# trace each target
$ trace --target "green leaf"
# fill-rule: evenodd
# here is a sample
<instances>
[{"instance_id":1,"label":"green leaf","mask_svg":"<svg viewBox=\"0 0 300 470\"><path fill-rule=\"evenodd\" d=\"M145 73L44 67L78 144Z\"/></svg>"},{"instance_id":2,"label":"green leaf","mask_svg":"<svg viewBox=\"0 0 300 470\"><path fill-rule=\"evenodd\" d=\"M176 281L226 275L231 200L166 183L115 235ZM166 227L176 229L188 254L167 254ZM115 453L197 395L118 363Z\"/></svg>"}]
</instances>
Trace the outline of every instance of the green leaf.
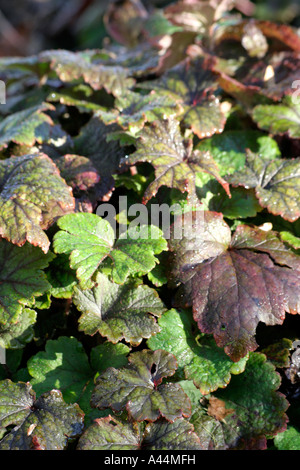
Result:
<instances>
[{"instance_id":1,"label":"green leaf","mask_svg":"<svg viewBox=\"0 0 300 470\"><path fill-rule=\"evenodd\" d=\"M73 52L61 49L62 50L51 50L40 53L40 60L49 62L52 70L54 70L62 82L71 82L81 80L90 85L95 90L99 90L103 88L109 93L118 96L123 94L134 85L135 80L128 77L128 73L125 68L117 66L106 66L102 64L93 63L92 56L84 52Z\"/></svg>"},{"instance_id":2,"label":"green leaf","mask_svg":"<svg viewBox=\"0 0 300 470\"><path fill-rule=\"evenodd\" d=\"M283 432L276 435L274 439L274 444L277 450L291 450L289 451L296 450L300 450L300 430L293 426L288 426L286 430Z\"/></svg>"},{"instance_id":3,"label":"green leaf","mask_svg":"<svg viewBox=\"0 0 300 470\"><path fill-rule=\"evenodd\" d=\"M96 286L91 290L83 290L75 287L73 301L77 308L83 313L79 320L79 329L84 331L87 334L93 335L97 332L106 337L114 343L124 339L134 345L140 344L143 338L148 338L159 331L157 324L154 317L161 315L165 308L156 291L143 284L137 280L130 280L122 285L111 282L104 274L98 273L96 280Z\"/></svg>"},{"instance_id":4,"label":"green leaf","mask_svg":"<svg viewBox=\"0 0 300 470\"><path fill-rule=\"evenodd\" d=\"M71 403L78 402L84 389L93 376L93 372L89 364L87 355L81 343L73 337L67 337L61 336L56 340L51 340L47 341L45 351L41 351L30 358L27 364L28 370L32 378L30 382L38 396L53 388L60 390L66 402Z\"/></svg>"},{"instance_id":5,"label":"green leaf","mask_svg":"<svg viewBox=\"0 0 300 470\"><path fill-rule=\"evenodd\" d=\"M173 119L169 119L159 122L155 122L150 126L143 129L136 143L137 150L129 156L128 163L135 164L139 162L147 162L152 164L155 169L155 179L150 184L146 190L143 200L146 202L156 195L159 188L164 185L173 188L177 189L183 192L187 191L191 200L197 198L195 184L197 172L205 172L217 179L219 183L223 186L227 193L229 193L228 186L219 173L219 169L209 152L201 152L197 150L192 151L192 141L184 142L180 129L179 122Z\"/></svg>"},{"instance_id":6,"label":"green leaf","mask_svg":"<svg viewBox=\"0 0 300 470\"><path fill-rule=\"evenodd\" d=\"M208 208L212 211L221 212L225 218L232 219L254 217L258 214L257 213L262 211L262 207L261 207L253 189L251 190L247 190L241 187L234 188L234 186L231 190L231 198L229 199L225 192L221 190L218 194L212 197L209 201Z\"/></svg>"},{"instance_id":7,"label":"green leaf","mask_svg":"<svg viewBox=\"0 0 300 470\"><path fill-rule=\"evenodd\" d=\"M181 416L188 417L191 412L191 406L188 398L179 385L175 383L162 383L163 378L173 375L177 367L177 364L174 356L162 350L151 351L147 350L132 353L129 357L129 365L120 369L108 368L105 372L98 377L94 391L91 400L91 406L101 408L109 407L116 411L120 411L126 408L131 417L137 421L154 421L161 416L172 422Z\"/></svg>"},{"instance_id":8,"label":"green leaf","mask_svg":"<svg viewBox=\"0 0 300 470\"><path fill-rule=\"evenodd\" d=\"M280 237L283 242L287 243L291 246L296 249L300 249L300 238L296 236L288 231L281 231L280 233Z\"/></svg>"},{"instance_id":9,"label":"green leaf","mask_svg":"<svg viewBox=\"0 0 300 470\"><path fill-rule=\"evenodd\" d=\"M69 439L77 437L82 432L83 426L83 414L78 405L68 405L63 401L61 393L57 390L53 390L36 399L35 394L30 384L20 382L14 383L9 380L0 382L0 426L5 429L11 425L16 426L4 436L0 442L0 450L28 450L32 449L53 450L63 450L66 446Z\"/></svg>"},{"instance_id":10,"label":"green leaf","mask_svg":"<svg viewBox=\"0 0 300 470\"><path fill-rule=\"evenodd\" d=\"M122 129L129 130L132 135L135 135L139 130L143 128L146 122L152 122L161 119L166 119L166 117L178 114L180 110L179 106L171 97L158 95L153 91L146 95L130 91L125 95L116 99L114 105L115 109L107 111L100 111L96 114L107 124L117 123Z\"/></svg>"},{"instance_id":11,"label":"green leaf","mask_svg":"<svg viewBox=\"0 0 300 470\"><path fill-rule=\"evenodd\" d=\"M0 242L0 323L5 326L7 324L16 322L22 310L22 306L27 305L34 305L34 297L38 297L48 291L51 287L47 280L43 269L47 267L49 263L53 258L53 254L49 252L45 255L39 248L31 246L27 242L22 248L14 245L2 239Z\"/></svg>"},{"instance_id":12,"label":"green leaf","mask_svg":"<svg viewBox=\"0 0 300 470\"><path fill-rule=\"evenodd\" d=\"M67 255L63 255L56 256L51 262L49 266L46 271L47 278L51 286L51 296L57 298L70 299L73 294L73 289L77 282L76 276L73 270L69 266L69 260Z\"/></svg>"},{"instance_id":13,"label":"green leaf","mask_svg":"<svg viewBox=\"0 0 300 470\"><path fill-rule=\"evenodd\" d=\"M152 450L156 451L163 450L202 450L202 447L198 437L194 431L193 426L187 420L180 418L172 423L161 420L155 421L157 422L147 424L144 434L143 447L148 451Z\"/></svg>"},{"instance_id":14,"label":"green leaf","mask_svg":"<svg viewBox=\"0 0 300 470\"><path fill-rule=\"evenodd\" d=\"M24 144L29 146L33 146L35 142L42 143L48 141L53 123L52 119L47 115L43 111L50 107L44 104L43 106L36 106L11 114L0 122L0 149L8 146L11 141L18 144Z\"/></svg>"},{"instance_id":15,"label":"green leaf","mask_svg":"<svg viewBox=\"0 0 300 470\"><path fill-rule=\"evenodd\" d=\"M161 328L161 332L149 339L147 343L150 349L163 349L174 355L178 362L178 368L183 369L186 379L190 379L200 390L202 394L206 394L219 388L223 388L227 386L231 378L231 374L238 374L243 372L246 364L247 358L241 360L237 363L233 363L224 352L222 349L217 347L213 338L205 335L197 335L197 326L187 311L178 311L171 309L162 316L159 320L159 324Z\"/></svg>"},{"instance_id":16,"label":"green leaf","mask_svg":"<svg viewBox=\"0 0 300 470\"><path fill-rule=\"evenodd\" d=\"M193 427L188 421L181 418L172 423L161 420L146 425L143 433L136 423L120 422L116 417L109 416L104 418L96 420L83 434L80 438L78 443L77 450L138 450L146 451L155 450L202 450L199 439L193 431Z\"/></svg>"},{"instance_id":17,"label":"green leaf","mask_svg":"<svg viewBox=\"0 0 300 470\"><path fill-rule=\"evenodd\" d=\"M300 158L294 159L285 159L267 160L261 156L248 152L246 162L245 168L227 177L227 181L234 185L240 185L249 188L254 188L257 197L261 206L268 209L268 211L275 215L280 215L285 219L292 222L298 219L300 215L300 194L299 190L300 186Z\"/></svg>"},{"instance_id":18,"label":"green leaf","mask_svg":"<svg viewBox=\"0 0 300 470\"><path fill-rule=\"evenodd\" d=\"M227 175L239 170L243 169L246 159L246 149L250 149L252 151L270 159L274 159L281 156L280 150L276 141L270 137L265 135L261 131L248 130L227 130L220 134L213 135L212 137L203 140L198 143L195 148L203 152L205 151L209 151L216 162L220 170L222 176Z\"/></svg>"},{"instance_id":19,"label":"green leaf","mask_svg":"<svg viewBox=\"0 0 300 470\"><path fill-rule=\"evenodd\" d=\"M27 364L28 371L30 375L30 382L38 396L39 396L47 391L55 388L60 390L66 403L78 403L80 407L85 413L85 422L101 416L101 412L91 409L90 404L91 395L94 388L94 377L109 366L120 367L128 363L126 357L131 349L124 344L103 343L91 349L90 354L90 361L82 345L76 338L72 337L61 336L56 340L48 340L46 344L45 351L40 351L35 355L31 356Z\"/></svg>"},{"instance_id":20,"label":"green leaf","mask_svg":"<svg viewBox=\"0 0 300 470\"><path fill-rule=\"evenodd\" d=\"M285 413L288 407L288 403L285 397L277 391L280 385L280 377L275 370L275 367L267 361L265 356L260 353L251 353L244 373L238 376L233 377L227 389L219 390L214 394L220 399L225 401L226 407L235 410L233 414L227 416L226 421L229 427L236 422L236 415L238 419L240 440L238 446L245 447L250 444L252 448L266 448L266 437L272 437L286 427L287 417Z\"/></svg>"},{"instance_id":21,"label":"green leaf","mask_svg":"<svg viewBox=\"0 0 300 470\"><path fill-rule=\"evenodd\" d=\"M287 417L285 413L289 403L282 394L277 391L280 385L280 378L272 364L268 362L262 353L251 353L243 374L232 377L231 381L225 389L219 389L209 398L208 405L200 405L191 416L190 420L205 449L216 450L262 450L267 448L267 439L271 438L286 427Z\"/></svg>"},{"instance_id":22,"label":"green leaf","mask_svg":"<svg viewBox=\"0 0 300 470\"><path fill-rule=\"evenodd\" d=\"M115 241L114 231L109 222L94 214L83 213L79 214L69 214L59 219L58 226L62 230L55 234L53 244L55 252L70 254L70 265L72 269L76 269L76 273L82 288L90 288L95 284L91 279L98 269L102 261L109 256L112 261L112 278L114 282L123 283L130 274L134 275L139 273L144 274L152 270L157 261L155 255L167 249L167 242L162 236L162 232L155 226L141 226L138 233L135 227L130 228Z\"/></svg>"},{"instance_id":23,"label":"green leaf","mask_svg":"<svg viewBox=\"0 0 300 470\"><path fill-rule=\"evenodd\" d=\"M281 135L287 133L290 138L300 138L300 119L299 115L300 111L300 104L296 98L295 100L290 96L283 97L282 103L271 105L257 105L253 110L253 118L260 128L268 131L272 133Z\"/></svg>"},{"instance_id":24,"label":"green leaf","mask_svg":"<svg viewBox=\"0 0 300 470\"><path fill-rule=\"evenodd\" d=\"M0 162L0 211L1 223L0 234L13 243L22 246L27 241L36 246L41 247L44 252L48 251L50 243L45 231L58 217L74 210L74 200L70 189L61 177L57 168L50 158L43 153L8 158Z\"/></svg>"},{"instance_id":25,"label":"green leaf","mask_svg":"<svg viewBox=\"0 0 300 470\"><path fill-rule=\"evenodd\" d=\"M211 71L207 69L205 62L201 59L192 60L186 59L167 71L158 79L153 81L149 81L142 85L146 88L155 90L159 94L170 96L178 103L182 106L183 111L179 118L187 128L189 128L201 139L223 131L226 119L221 111L219 100L214 97L213 93L218 87L216 78Z\"/></svg>"},{"instance_id":26,"label":"green leaf","mask_svg":"<svg viewBox=\"0 0 300 470\"><path fill-rule=\"evenodd\" d=\"M27 308L23 308L16 323L8 323L5 325L0 325L0 347L4 348L13 349L17 349L22 348L33 339L34 335L33 325L34 325L36 321L37 313L33 310Z\"/></svg>"},{"instance_id":27,"label":"green leaf","mask_svg":"<svg viewBox=\"0 0 300 470\"><path fill-rule=\"evenodd\" d=\"M114 344L108 341L92 348L90 356L90 360L92 368L96 371L104 371L110 366L117 368L127 365L127 356L130 351L130 347L122 343Z\"/></svg>"},{"instance_id":28,"label":"green leaf","mask_svg":"<svg viewBox=\"0 0 300 470\"><path fill-rule=\"evenodd\" d=\"M77 450L119 450L123 451L128 450L139 450L141 437L138 428L134 424L128 423L123 423L110 415L100 419L96 419L92 425L87 428L80 438L77 446Z\"/></svg>"},{"instance_id":29,"label":"green leaf","mask_svg":"<svg viewBox=\"0 0 300 470\"><path fill-rule=\"evenodd\" d=\"M174 306L193 306L193 315L201 332L213 335L218 346L223 347L231 359L236 362L258 346L255 341L255 331L259 321L269 325L282 324L286 312L295 314L300 311L299 298L300 260L297 255L283 245L275 232L266 232L258 228L239 225L231 240L230 228L223 220L221 214L206 212L202 218L195 218L195 211L187 214L183 225L180 217L175 223L173 230L176 234L176 223L180 229L185 225L181 238L175 238L172 234L169 245L172 253L170 278L175 286L181 284Z\"/></svg>"}]
</instances>

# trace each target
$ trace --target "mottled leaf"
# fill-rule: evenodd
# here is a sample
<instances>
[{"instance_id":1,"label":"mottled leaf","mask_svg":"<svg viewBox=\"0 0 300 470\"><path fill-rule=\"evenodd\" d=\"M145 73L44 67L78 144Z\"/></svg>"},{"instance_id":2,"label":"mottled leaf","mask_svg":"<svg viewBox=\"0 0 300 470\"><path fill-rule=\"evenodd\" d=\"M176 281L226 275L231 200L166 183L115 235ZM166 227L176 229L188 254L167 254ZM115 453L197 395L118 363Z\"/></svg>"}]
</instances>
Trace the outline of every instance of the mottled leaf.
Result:
<instances>
[{"instance_id":1,"label":"mottled leaf","mask_svg":"<svg viewBox=\"0 0 300 470\"><path fill-rule=\"evenodd\" d=\"M34 335L34 331L33 326L36 321L37 314L35 311L24 307L18 318L17 322L13 323L8 323L4 325L0 324L0 346L4 348L11 349L17 349L22 348L33 339Z\"/></svg>"},{"instance_id":2,"label":"mottled leaf","mask_svg":"<svg viewBox=\"0 0 300 470\"><path fill-rule=\"evenodd\" d=\"M97 113L106 124L116 123L123 129L128 129L133 135L144 127L145 122L152 122L161 119L166 119L166 117L179 114L180 110L179 106L173 98L166 95L161 95L157 94L153 91L145 96L131 91L120 97L115 100L115 109L106 111L100 111Z\"/></svg>"},{"instance_id":3,"label":"mottled leaf","mask_svg":"<svg viewBox=\"0 0 300 470\"><path fill-rule=\"evenodd\" d=\"M9 158L0 162L0 217L1 223L0 234L13 243L22 246L27 241L33 245L41 247L44 252L48 251L50 242L44 230L48 228L59 216L74 210L74 200L70 188L61 177L57 168L50 158L44 154L40 153Z\"/></svg>"},{"instance_id":4,"label":"mottled leaf","mask_svg":"<svg viewBox=\"0 0 300 470\"><path fill-rule=\"evenodd\" d=\"M157 122L148 127L143 129L136 143L137 150L129 156L128 162L132 164L140 162L149 162L155 167L155 177L154 181L150 183L144 195L144 202L147 202L151 197L155 196L159 188L164 185L169 187L178 189L182 192L187 191L192 201L196 197L195 180L197 172L205 172L211 175L219 181L229 194L228 186L220 175L218 167L209 152L202 152L198 150L192 150L192 142L184 142L180 131L179 122L172 119Z\"/></svg>"},{"instance_id":5,"label":"mottled leaf","mask_svg":"<svg viewBox=\"0 0 300 470\"><path fill-rule=\"evenodd\" d=\"M36 106L11 114L0 122L0 148L7 147L10 142L14 142L18 144L25 144L31 146L36 142L41 143L49 140L51 133L51 128L53 125L52 119L42 111L45 111L49 105L44 105L42 106Z\"/></svg>"},{"instance_id":6,"label":"mottled leaf","mask_svg":"<svg viewBox=\"0 0 300 470\"><path fill-rule=\"evenodd\" d=\"M258 105L254 107L252 115L254 120L260 128L268 131L272 133L281 135L287 133L292 138L300 138L300 119L299 115L300 111L300 103L299 98L294 98L291 96L285 96L281 103L272 105Z\"/></svg>"},{"instance_id":7,"label":"mottled leaf","mask_svg":"<svg viewBox=\"0 0 300 470\"><path fill-rule=\"evenodd\" d=\"M225 117L221 111L219 100L213 94L219 86L215 76L207 67L204 61L200 59L193 61L187 59L169 70L155 81L150 81L142 85L146 88L155 90L158 93L171 97L181 105L183 109L182 113L179 117L186 127L190 128L199 138L208 137L216 133L222 132L226 121Z\"/></svg>"},{"instance_id":8,"label":"mottled leaf","mask_svg":"<svg viewBox=\"0 0 300 470\"><path fill-rule=\"evenodd\" d=\"M160 330L155 320L154 316L160 316L165 309L155 290L148 287L137 280L131 280L121 285L112 282L103 273L98 273L96 280L96 286L91 290L85 290L75 287L73 301L82 315L79 320L79 329L84 331L87 334L93 335L97 332L106 337L111 341L116 343L122 339L134 345L138 345L144 338L148 338Z\"/></svg>"},{"instance_id":9,"label":"mottled leaf","mask_svg":"<svg viewBox=\"0 0 300 470\"><path fill-rule=\"evenodd\" d=\"M5 428L14 425L2 439L0 445L0 450L28 450L36 448L43 450L63 450L66 446L69 440L78 436L82 432L83 426L83 414L77 405L68 405L63 401L61 393L57 390L53 390L44 394L40 398L36 399L35 394L30 385L22 382L14 383L9 380L5 380L0 383L0 427Z\"/></svg>"},{"instance_id":10,"label":"mottled leaf","mask_svg":"<svg viewBox=\"0 0 300 470\"><path fill-rule=\"evenodd\" d=\"M120 129L116 124L109 125L105 125L98 116L99 112L96 112L86 125L82 127L79 134L73 139L74 145L72 152L90 159L90 166L95 168L100 177L100 181L96 184L96 202L103 200L108 200L111 195L115 185L113 175L119 173L120 169L120 159L125 156L126 150L120 146L118 142L113 140L108 142L107 138L109 134Z\"/></svg>"},{"instance_id":11,"label":"mottled leaf","mask_svg":"<svg viewBox=\"0 0 300 470\"><path fill-rule=\"evenodd\" d=\"M152 270L157 261L155 255L167 249L167 242L162 236L162 232L155 226L148 226L142 225L138 233L135 227L130 228L116 240L113 228L108 221L94 214L69 214L59 219L58 225L61 230L54 237L54 252L70 254L70 267L75 270L82 288L93 287L91 279L103 260L108 257L112 263L112 278L114 282L123 283L130 274L146 273Z\"/></svg>"},{"instance_id":12,"label":"mottled leaf","mask_svg":"<svg viewBox=\"0 0 300 470\"><path fill-rule=\"evenodd\" d=\"M52 253L45 254L38 248L32 246L27 243L21 248L14 245L4 240L0 240L0 324L5 325L11 323L15 323L21 313L23 305L34 304L34 296L39 297L51 288L42 269L46 268L53 257Z\"/></svg>"},{"instance_id":13,"label":"mottled leaf","mask_svg":"<svg viewBox=\"0 0 300 470\"><path fill-rule=\"evenodd\" d=\"M109 368L97 378L96 386L91 399L91 406L101 408L111 407L114 411L120 411L125 408L135 421L155 421L161 416L172 422L183 416L188 417L191 412L190 403L188 398L179 385L175 383L162 383L163 378L173 375L177 367L176 359L173 355L161 350L152 351L148 350L143 350L129 355L129 365L120 369Z\"/></svg>"},{"instance_id":14,"label":"mottled leaf","mask_svg":"<svg viewBox=\"0 0 300 470\"><path fill-rule=\"evenodd\" d=\"M173 253L171 278L173 283L184 283L184 297L177 296L176 305L192 305L194 318L203 333L213 334L218 346L223 347L232 360L236 362L257 347L254 337L256 328L260 321L268 325L282 324L286 312L293 313L299 312L300 261L298 256L286 248L275 233L240 225L230 241L231 236L229 227L225 223L220 214L207 212L202 220L198 218L192 212L185 215L190 222L182 232L183 236L178 240L170 239L170 248ZM180 217L177 222L181 226Z\"/></svg>"},{"instance_id":15,"label":"mottled leaf","mask_svg":"<svg viewBox=\"0 0 300 470\"><path fill-rule=\"evenodd\" d=\"M61 157L56 159L55 162L59 170L61 175L65 180L68 185L72 187L73 190L80 190L85 191L90 188L96 185L100 180L100 176L98 172L94 166L92 161L88 158L83 156L70 154L66 154Z\"/></svg>"},{"instance_id":16,"label":"mottled leaf","mask_svg":"<svg viewBox=\"0 0 300 470\"><path fill-rule=\"evenodd\" d=\"M126 423L119 421L114 417L109 416L104 418L96 420L83 434L80 438L77 448L79 450L140 450L144 451L157 450L202 450L199 439L193 430L193 426L188 421L181 418L172 423L162 420L147 424L143 433L136 423Z\"/></svg>"},{"instance_id":17,"label":"mottled leaf","mask_svg":"<svg viewBox=\"0 0 300 470\"><path fill-rule=\"evenodd\" d=\"M285 338L281 338L280 340L267 346L267 347L263 348L261 352L266 355L267 359L271 362L278 368L289 367L290 365L290 350L294 348L292 348L292 340Z\"/></svg>"},{"instance_id":18,"label":"mottled leaf","mask_svg":"<svg viewBox=\"0 0 300 470\"><path fill-rule=\"evenodd\" d=\"M163 450L167 451L170 450L181 450L179 451L188 450L190 451L195 450L202 450L202 446L198 437L194 431L193 426L186 419L180 418L172 423L161 420L159 420L154 423L147 424L144 434L144 438L142 444L144 449L149 451L152 450L156 451Z\"/></svg>"},{"instance_id":19,"label":"mottled leaf","mask_svg":"<svg viewBox=\"0 0 300 470\"><path fill-rule=\"evenodd\" d=\"M92 425L87 428L80 438L77 446L77 450L119 450L123 451L130 450L140 450L141 440L141 436L136 425L129 423L124 423L109 415L107 418L96 419Z\"/></svg>"},{"instance_id":20,"label":"mottled leaf","mask_svg":"<svg viewBox=\"0 0 300 470\"><path fill-rule=\"evenodd\" d=\"M56 50L51 50L40 53L40 60L49 62L51 67L57 74L61 81L66 82L70 82L77 81L81 79L90 85L94 90L98 90L104 88L107 92L117 96L124 94L127 89L131 88L134 84L135 80L129 77L125 68L117 66L106 66L99 63L94 63L92 55L84 52L73 52L61 49Z\"/></svg>"},{"instance_id":21,"label":"mottled leaf","mask_svg":"<svg viewBox=\"0 0 300 470\"><path fill-rule=\"evenodd\" d=\"M158 323L162 331L148 340L148 346L152 349L162 349L167 351L175 356L178 362L178 370L182 369L186 378L193 381L203 394L209 393L220 387L225 388L231 379L231 374L238 374L243 372L246 364L247 358L241 360L237 363L233 363L224 352L223 350L216 345L214 339L206 335L200 335L196 325L188 312L171 309L160 318Z\"/></svg>"},{"instance_id":22,"label":"mottled leaf","mask_svg":"<svg viewBox=\"0 0 300 470\"><path fill-rule=\"evenodd\" d=\"M241 185L247 188L254 188L257 197L261 206L268 209L268 211L276 215L280 215L285 219L292 222L298 219L300 215L300 159L282 159L270 160L248 151L247 155L245 168L227 177L227 181L234 185Z\"/></svg>"}]
</instances>

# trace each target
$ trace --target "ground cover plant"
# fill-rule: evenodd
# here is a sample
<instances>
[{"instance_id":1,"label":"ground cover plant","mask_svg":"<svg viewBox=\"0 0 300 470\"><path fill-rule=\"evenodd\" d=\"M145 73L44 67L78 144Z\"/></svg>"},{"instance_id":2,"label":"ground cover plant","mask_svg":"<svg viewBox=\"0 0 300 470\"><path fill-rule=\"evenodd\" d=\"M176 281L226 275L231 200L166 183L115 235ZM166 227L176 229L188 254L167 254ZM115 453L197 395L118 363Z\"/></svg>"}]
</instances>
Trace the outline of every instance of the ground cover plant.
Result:
<instances>
[{"instance_id":1,"label":"ground cover plant","mask_svg":"<svg viewBox=\"0 0 300 470\"><path fill-rule=\"evenodd\" d=\"M149 1L127 0L109 3L103 19L109 39L101 48L76 51L52 48L31 56L0 58L0 78L7 94L0 106L0 382L0 450L300 450L300 257L300 36L294 26L250 17L241 2L180 0L154 8Z\"/></svg>"}]
</instances>

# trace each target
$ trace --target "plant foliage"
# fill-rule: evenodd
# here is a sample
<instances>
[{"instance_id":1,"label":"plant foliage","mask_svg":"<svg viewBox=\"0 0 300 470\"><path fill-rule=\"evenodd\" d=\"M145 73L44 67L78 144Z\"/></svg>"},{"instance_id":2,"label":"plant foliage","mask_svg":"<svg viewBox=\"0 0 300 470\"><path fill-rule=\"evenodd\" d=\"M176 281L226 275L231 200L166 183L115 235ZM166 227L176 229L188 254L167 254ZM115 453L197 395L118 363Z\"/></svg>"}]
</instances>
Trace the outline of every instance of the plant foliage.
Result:
<instances>
[{"instance_id":1,"label":"plant foliage","mask_svg":"<svg viewBox=\"0 0 300 470\"><path fill-rule=\"evenodd\" d=\"M6 103L0 104L0 351L2 360L0 366L0 449L23 450L211 450L300 449L299 426L300 355L297 346L300 339L300 198L300 117L299 90L300 40L298 31L291 25L251 17L237 1L214 0L165 2L154 8L151 1L129 0L109 3L102 19L109 37L100 48L76 51L49 49L28 57L0 58L0 79L6 84ZM158 205L168 216L154 218Z\"/></svg>"}]
</instances>

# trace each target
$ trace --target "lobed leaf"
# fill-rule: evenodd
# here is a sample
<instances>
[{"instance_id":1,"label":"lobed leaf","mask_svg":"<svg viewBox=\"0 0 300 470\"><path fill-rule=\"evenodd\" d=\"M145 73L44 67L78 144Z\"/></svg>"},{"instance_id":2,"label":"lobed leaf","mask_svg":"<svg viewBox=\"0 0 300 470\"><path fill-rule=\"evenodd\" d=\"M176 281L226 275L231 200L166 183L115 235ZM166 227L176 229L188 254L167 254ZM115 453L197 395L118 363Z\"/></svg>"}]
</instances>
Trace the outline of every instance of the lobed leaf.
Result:
<instances>
[{"instance_id":1,"label":"lobed leaf","mask_svg":"<svg viewBox=\"0 0 300 470\"><path fill-rule=\"evenodd\" d=\"M9 380L5 380L0 383L0 426L3 428L13 425L15 426L4 436L0 442L0 450L32 450L36 448L44 450L63 450L66 446L69 440L78 436L82 432L83 426L83 415L78 405L68 405L63 401L61 393L57 390L53 390L43 395L38 399L35 398L35 394L30 385L22 382L14 383Z\"/></svg>"},{"instance_id":2,"label":"lobed leaf","mask_svg":"<svg viewBox=\"0 0 300 470\"><path fill-rule=\"evenodd\" d=\"M213 338L197 333L197 328L193 320L186 311L179 311L172 309L162 315L158 322L161 328L160 332L148 340L147 345L153 350L160 348L174 355L178 362L178 368L183 370L186 379L191 380L200 390L203 395L212 392L218 388L223 388L227 386L231 378L231 374L238 374L243 372L246 364L247 358L241 360L237 363L233 363L224 352L223 350L217 347Z\"/></svg>"},{"instance_id":3,"label":"lobed leaf","mask_svg":"<svg viewBox=\"0 0 300 470\"><path fill-rule=\"evenodd\" d=\"M221 110L219 101L213 94L218 87L216 76L208 69L204 60L200 59L192 60L186 59L164 73L160 78L155 81L149 81L144 84L144 88L153 89L158 93L172 97L177 102L180 104L183 110L179 118L187 128L190 128L199 138L208 137L216 133L222 133L226 120Z\"/></svg>"},{"instance_id":4,"label":"lobed leaf","mask_svg":"<svg viewBox=\"0 0 300 470\"><path fill-rule=\"evenodd\" d=\"M58 226L62 230L55 234L53 244L55 252L70 254L70 265L72 269L76 269L76 273L82 288L88 288L94 285L92 278L105 258L109 257L112 261L112 278L114 282L123 283L130 274L146 273L152 270L158 260L154 256L167 248L167 243L162 236L162 232L155 226L141 226L139 233L135 227L125 232L115 241L114 231L110 223L95 214L82 213L80 214L69 214L59 219Z\"/></svg>"},{"instance_id":5,"label":"lobed leaf","mask_svg":"<svg viewBox=\"0 0 300 470\"><path fill-rule=\"evenodd\" d=\"M159 331L157 324L154 317L159 316L165 309L163 304L155 290L143 284L138 280L130 280L121 285L111 282L108 277L101 273L98 273L96 279L96 286L91 290L85 290L75 287L73 301L82 314L79 320L79 329L84 331L87 334L93 335L97 332L106 337L114 343L124 339L134 345L139 345L144 338L148 338Z\"/></svg>"},{"instance_id":6,"label":"lobed leaf","mask_svg":"<svg viewBox=\"0 0 300 470\"><path fill-rule=\"evenodd\" d=\"M116 411L120 411L126 408L130 416L137 421L155 421L161 416L165 417L168 421L172 422L183 416L188 417L191 412L190 403L188 398L179 385L175 383L162 383L163 378L174 374L177 367L176 360L174 356L162 350L151 351L149 350L144 350L130 354L128 366L119 369L109 368L97 378L96 386L91 399L91 405L100 409L109 407Z\"/></svg>"},{"instance_id":7,"label":"lobed leaf","mask_svg":"<svg viewBox=\"0 0 300 470\"><path fill-rule=\"evenodd\" d=\"M191 142L184 142L180 131L179 122L173 119L168 119L143 129L136 143L137 150L129 156L128 162L132 164L145 161L151 163L155 169L155 178L148 187L144 195L143 201L146 202L156 195L159 188L164 185L173 188L178 189L182 192L187 191L191 200L196 199L196 187L195 182L197 172L204 172L213 175L229 194L228 186L222 177L220 176L218 167L209 152L203 152L196 150L192 151Z\"/></svg>"},{"instance_id":8,"label":"lobed leaf","mask_svg":"<svg viewBox=\"0 0 300 470\"><path fill-rule=\"evenodd\" d=\"M300 105L297 98L293 99L293 96L286 96L282 101L282 103L272 105L258 105L253 108L253 118L259 127L272 133L281 135L287 133L292 138L300 138L299 124L300 120L299 115Z\"/></svg>"},{"instance_id":9,"label":"lobed leaf","mask_svg":"<svg viewBox=\"0 0 300 470\"><path fill-rule=\"evenodd\" d=\"M170 240L170 250L174 252L171 271L171 278L174 283L183 283L184 298L177 296L176 305L192 305L194 318L203 333L213 334L218 346L223 347L232 360L236 362L246 355L248 351L253 351L257 346L254 338L257 325L260 321L269 325L282 324L286 312L296 314L299 310L299 294L300 266L298 256L285 247L275 233L265 231L241 225L230 242L230 228L223 222L221 214L209 213L205 214L204 222L191 213L186 214L190 222L186 235L184 229L182 240ZM217 227L223 228L217 231ZM195 237L191 238L190 233Z\"/></svg>"},{"instance_id":10,"label":"lobed leaf","mask_svg":"<svg viewBox=\"0 0 300 470\"><path fill-rule=\"evenodd\" d=\"M257 197L261 206L268 209L272 214L279 215L292 223L300 217L300 198L299 194L300 182L300 159L282 159L270 160L266 159L259 155L248 152L246 159L246 164L245 168L229 176L227 179L232 185L241 185L247 188L254 188Z\"/></svg>"},{"instance_id":11,"label":"lobed leaf","mask_svg":"<svg viewBox=\"0 0 300 470\"><path fill-rule=\"evenodd\" d=\"M46 142L49 140L51 133L51 129L54 124L51 118L42 111L48 110L49 105L44 104L42 105L34 106L9 115L0 122L0 149L7 147L10 142L13 142L19 144L24 144L29 146L33 146L35 142L41 143Z\"/></svg>"},{"instance_id":12,"label":"lobed leaf","mask_svg":"<svg viewBox=\"0 0 300 470\"><path fill-rule=\"evenodd\" d=\"M46 253L50 247L50 242L44 230L48 228L59 217L74 210L74 200L70 188L61 177L57 168L50 158L42 153L20 156L0 161L0 217L1 223L0 234L13 243L22 246L26 241L41 248Z\"/></svg>"},{"instance_id":13,"label":"lobed leaf","mask_svg":"<svg viewBox=\"0 0 300 470\"><path fill-rule=\"evenodd\" d=\"M34 298L40 296L46 292L51 288L43 271L48 265L53 258L53 254L49 252L46 254L42 253L40 249L27 243L21 248L14 245L2 239L0 242L0 324L3 325L15 323L18 319L22 311L22 306L34 303Z\"/></svg>"}]
</instances>

